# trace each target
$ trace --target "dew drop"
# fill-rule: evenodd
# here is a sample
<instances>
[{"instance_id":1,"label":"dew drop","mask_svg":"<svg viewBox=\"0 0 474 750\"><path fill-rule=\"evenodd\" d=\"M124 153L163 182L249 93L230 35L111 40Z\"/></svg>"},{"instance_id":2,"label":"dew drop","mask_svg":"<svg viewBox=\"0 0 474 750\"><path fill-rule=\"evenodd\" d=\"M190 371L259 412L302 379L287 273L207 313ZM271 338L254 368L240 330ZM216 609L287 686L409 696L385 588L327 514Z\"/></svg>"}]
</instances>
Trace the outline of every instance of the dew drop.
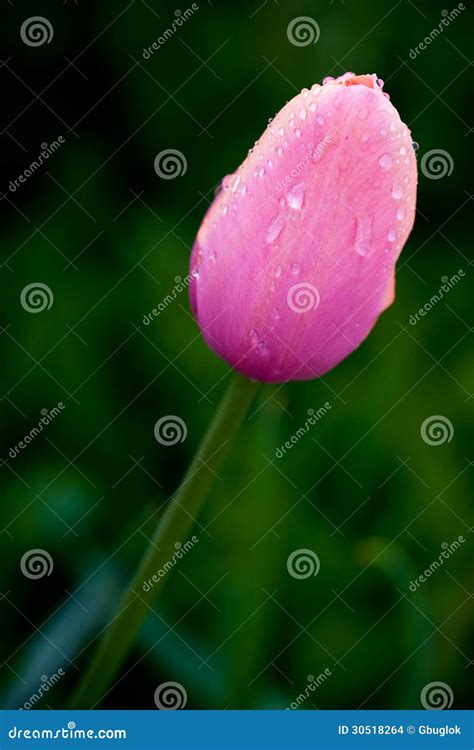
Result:
<instances>
[{"instance_id":1,"label":"dew drop","mask_svg":"<svg viewBox=\"0 0 474 750\"><path fill-rule=\"evenodd\" d=\"M419 148L419 143L415 142L413 142L412 145L413 150L416 152Z\"/></svg>"},{"instance_id":2,"label":"dew drop","mask_svg":"<svg viewBox=\"0 0 474 750\"><path fill-rule=\"evenodd\" d=\"M284 127L280 127L278 131L278 132L281 137L284 136L285 132L285 131Z\"/></svg>"},{"instance_id":3,"label":"dew drop","mask_svg":"<svg viewBox=\"0 0 474 750\"><path fill-rule=\"evenodd\" d=\"M216 256L215 252L211 251L208 254L208 260L213 263L217 262L216 261Z\"/></svg>"},{"instance_id":4,"label":"dew drop","mask_svg":"<svg viewBox=\"0 0 474 750\"><path fill-rule=\"evenodd\" d=\"M357 225L355 247L356 252L361 256L365 256L370 249L372 236L372 220L369 216L357 217Z\"/></svg>"},{"instance_id":5,"label":"dew drop","mask_svg":"<svg viewBox=\"0 0 474 750\"><path fill-rule=\"evenodd\" d=\"M263 340L258 343L256 347L256 351L259 356L266 356L268 353L268 347L265 341Z\"/></svg>"},{"instance_id":6,"label":"dew drop","mask_svg":"<svg viewBox=\"0 0 474 750\"><path fill-rule=\"evenodd\" d=\"M258 342L259 338L258 330L254 329L250 329L248 332L248 337L253 346L254 345Z\"/></svg>"},{"instance_id":7,"label":"dew drop","mask_svg":"<svg viewBox=\"0 0 474 750\"><path fill-rule=\"evenodd\" d=\"M358 115L361 120L367 119L366 118L368 114L368 110L367 107L362 107L359 111Z\"/></svg>"},{"instance_id":8,"label":"dew drop","mask_svg":"<svg viewBox=\"0 0 474 750\"><path fill-rule=\"evenodd\" d=\"M323 125L325 122L325 117L322 115L318 115L317 119L316 117L318 123L321 125Z\"/></svg>"},{"instance_id":9,"label":"dew drop","mask_svg":"<svg viewBox=\"0 0 474 750\"><path fill-rule=\"evenodd\" d=\"M276 286L274 281L271 281L269 287L270 291L275 291Z\"/></svg>"},{"instance_id":10,"label":"dew drop","mask_svg":"<svg viewBox=\"0 0 474 750\"><path fill-rule=\"evenodd\" d=\"M329 82L334 80L334 77L332 76L327 76L322 80L323 85Z\"/></svg>"},{"instance_id":11,"label":"dew drop","mask_svg":"<svg viewBox=\"0 0 474 750\"><path fill-rule=\"evenodd\" d=\"M260 178L264 176L265 172L265 168L263 166L259 166L255 169L254 174L254 176L258 178Z\"/></svg>"},{"instance_id":12,"label":"dew drop","mask_svg":"<svg viewBox=\"0 0 474 750\"><path fill-rule=\"evenodd\" d=\"M399 151L399 153L403 156L405 156L407 154L407 150L405 146L402 146Z\"/></svg>"},{"instance_id":13,"label":"dew drop","mask_svg":"<svg viewBox=\"0 0 474 750\"><path fill-rule=\"evenodd\" d=\"M289 207L295 210L300 210L303 206L305 194L303 184L299 184L292 187L286 196L286 200Z\"/></svg>"},{"instance_id":14,"label":"dew drop","mask_svg":"<svg viewBox=\"0 0 474 750\"><path fill-rule=\"evenodd\" d=\"M297 136L297 138L301 137L302 132L300 128L295 128L293 132L296 138Z\"/></svg>"},{"instance_id":15,"label":"dew drop","mask_svg":"<svg viewBox=\"0 0 474 750\"><path fill-rule=\"evenodd\" d=\"M320 91L321 89L321 85L319 84L314 84L311 89L311 93L312 92L317 95Z\"/></svg>"},{"instance_id":16,"label":"dew drop","mask_svg":"<svg viewBox=\"0 0 474 750\"><path fill-rule=\"evenodd\" d=\"M293 263L290 269L292 275L297 276L299 275L300 271L300 264L298 263Z\"/></svg>"},{"instance_id":17,"label":"dew drop","mask_svg":"<svg viewBox=\"0 0 474 750\"><path fill-rule=\"evenodd\" d=\"M389 242L393 242L396 238L396 233L394 229L392 228L390 228L387 238Z\"/></svg>"},{"instance_id":18,"label":"dew drop","mask_svg":"<svg viewBox=\"0 0 474 750\"><path fill-rule=\"evenodd\" d=\"M390 131L393 132L394 132L396 128L396 124L395 121L391 121L389 127Z\"/></svg>"},{"instance_id":19,"label":"dew drop","mask_svg":"<svg viewBox=\"0 0 474 750\"><path fill-rule=\"evenodd\" d=\"M309 106L310 111L312 112L316 111L317 107L317 103L313 101L313 102L310 103Z\"/></svg>"},{"instance_id":20,"label":"dew drop","mask_svg":"<svg viewBox=\"0 0 474 750\"><path fill-rule=\"evenodd\" d=\"M274 272L274 276L277 278L281 277L282 269L281 265L277 265L275 268Z\"/></svg>"},{"instance_id":21,"label":"dew drop","mask_svg":"<svg viewBox=\"0 0 474 750\"><path fill-rule=\"evenodd\" d=\"M379 162L380 166L383 168L390 168L393 162L392 156L390 154L386 153L380 157Z\"/></svg>"},{"instance_id":22,"label":"dew drop","mask_svg":"<svg viewBox=\"0 0 474 750\"><path fill-rule=\"evenodd\" d=\"M270 168L271 168L275 165L274 164L273 160L269 159L267 162L267 166Z\"/></svg>"},{"instance_id":23,"label":"dew drop","mask_svg":"<svg viewBox=\"0 0 474 750\"><path fill-rule=\"evenodd\" d=\"M267 228L265 235L265 244L269 244L273 242L277 239L281 232L284 226L284 222L282 218L278 215L270 222Z\"/></svg>"},{"instance_id":24,"label":"dew drop","mask_svg":"<svg viewBox=\"0 0 474 750\"><path fill-rule=\"evenodd\" d=\"M393 185L392 192L392 197L397 200L401 199L403 195L403 189L402 185L398 183L394 183Z\"/></svg>"},{"instance_id":25,"label":"dew drop","mask_svg":"<svg viewBox=\"0 0 474 750\"><path fill-rule=\"evenodd\" d=\"M282 208L286 206L286 201L284 196L280 196L279 200L279 204Z\"/></svg>"},{"instance_id":26,"label":"dew drop","mask_svg":"<svg viewBox=\"0 0 474 750\"><path fill-rule=\"evenodd\" d=\"M279 146L276 152L278 156L282 156L284 152L284 151L283 147Z\"/></svg>"},{"instance_id":27,"label":"dew drop","mask_svg":"<svg viewBox=\"0 0 474 750\"><path fill-rule=\"evenodd\" d=\"M279 320L280 316L279 311L277 307L273 307L271 313L271 318L276 321Z\"/></svg>"},{"instance_id":28,"label":"dew drop","mask_svg":"<svg viewBox=\"0 0 474 750\"><path fill-rule=\"evenodd\" d=\"M397 220L402 221L405 216L405 210L403 207L399 207L397 210L396 216Z\"/></svg>"},{"instance_id":29,"label":"dew drop","mask_svg":"<svg viewBox=\"0 0 474 750\"><path fill-rule=\"evenodd\" d=\"M309 90L307 88L303 88L302 90L302 94L303 98L307 98L309 94Z\"/></svg>"},{"instance_id":30,"label":"dew drop","mask_svg":"<svg viewBox=\"0 0 474 750\"><path fill-rule=\"evenodd\" d=\"M307 116L307 112L305 108L302 108L299 113L299 116L300 120L304 121L305 120Z\"/></svg>"}]
</instances>

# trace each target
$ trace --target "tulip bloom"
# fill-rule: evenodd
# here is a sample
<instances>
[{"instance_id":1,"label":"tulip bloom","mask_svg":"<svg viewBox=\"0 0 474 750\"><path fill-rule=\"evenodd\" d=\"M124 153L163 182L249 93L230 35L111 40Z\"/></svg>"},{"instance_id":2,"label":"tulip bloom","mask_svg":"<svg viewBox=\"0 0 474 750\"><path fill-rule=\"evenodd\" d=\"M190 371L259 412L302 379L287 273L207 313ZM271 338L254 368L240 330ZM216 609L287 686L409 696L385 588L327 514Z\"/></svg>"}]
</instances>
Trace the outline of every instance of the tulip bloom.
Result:
<instances>
[{"instance_id":1,"label":"tulip bloom","mask_svg":"<svg viewBox=\"0 0 474 750\"><path fill-rule=\"evenodd\" d=\"M394 266L414 223L417 179L417 167L411 136L375 75L347 74L303 90L278 113L235 174L225 179L201 226L192 252L190 293L192 308L207 344L236 370L260 381L277 382L314 378L332 369L363 341L384 309L394 300Z\"/></svg>"}]
</instances>

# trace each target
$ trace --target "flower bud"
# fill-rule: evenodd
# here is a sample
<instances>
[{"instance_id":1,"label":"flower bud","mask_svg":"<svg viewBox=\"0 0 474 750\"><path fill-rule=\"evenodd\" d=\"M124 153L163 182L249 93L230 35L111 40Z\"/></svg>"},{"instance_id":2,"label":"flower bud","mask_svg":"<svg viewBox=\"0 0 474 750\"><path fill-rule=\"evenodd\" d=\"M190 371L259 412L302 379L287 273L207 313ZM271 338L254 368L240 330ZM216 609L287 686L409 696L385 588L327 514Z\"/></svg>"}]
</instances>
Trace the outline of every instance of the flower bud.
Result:
<instances>
[{"instance_id":1,"label":"flower bud","mask_svg":"<svg viewBox=\"0 0 474 750\"><path fill-rule=\"evenodd\" d=\"M363 341L384 309L394 300L394 266L414 223L417 179L417 167L411 136L375 75L356 76L350 73L303 91L280 110L237 171L226 179L203 220L192 252L190 293L192 308L207 344L237 371L262 381L277 382L314 378L332 369Z\"/></svg>"}]
</instances>

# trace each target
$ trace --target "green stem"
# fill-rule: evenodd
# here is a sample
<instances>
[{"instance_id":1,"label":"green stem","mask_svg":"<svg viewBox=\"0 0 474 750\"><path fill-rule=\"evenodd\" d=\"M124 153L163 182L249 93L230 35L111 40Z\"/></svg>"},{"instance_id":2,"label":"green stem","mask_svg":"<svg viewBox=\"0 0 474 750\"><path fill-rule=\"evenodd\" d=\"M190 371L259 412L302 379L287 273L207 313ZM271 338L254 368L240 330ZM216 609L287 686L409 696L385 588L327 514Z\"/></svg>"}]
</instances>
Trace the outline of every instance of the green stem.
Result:
<instances>
[{"instance_id":1,"label":"green stem","mask_svg":"<svg viewBox=\"0 0 474 750\"><path fill-rule=\"evenodd\" d=\"M185 543L196 519L203 506L214 480L216 471L230 448L232 440L237 434L259 384L248 380L235 374L180 486L168 505L160 520L150 543L126 591L117 614L109 626L90 665L73 698L71 707L83 709L96 707L103 699L134 642L140 628L167 576L159 578L156 574L176 551L176 543ZM147 593L143 591L143 583L151 579L154 574L156 581Z\"/></svg>"}]
</instances>

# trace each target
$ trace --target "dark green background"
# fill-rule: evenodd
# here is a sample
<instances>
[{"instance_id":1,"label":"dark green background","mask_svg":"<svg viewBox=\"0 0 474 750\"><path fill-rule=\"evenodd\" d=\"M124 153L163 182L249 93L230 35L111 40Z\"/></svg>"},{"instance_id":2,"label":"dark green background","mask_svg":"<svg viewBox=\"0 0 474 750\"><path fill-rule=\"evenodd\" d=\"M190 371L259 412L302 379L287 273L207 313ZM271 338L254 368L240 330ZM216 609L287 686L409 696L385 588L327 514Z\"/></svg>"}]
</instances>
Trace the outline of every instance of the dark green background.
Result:
<instances>
[{"instance_id":1,"label":"dark green background","mask_svg":"<svg viewBox=\"0 0 474 750\"><path fill-rule=\"evenodd\" d=\"M305 689L309 674L333 673L302 708L418 708L424 685L441 680L452 688L455 708L467 707L472 639L468 544L463 545L414 595L408 585L460 534L470 542L472 487L469 483L472 358L469 349L472 301L468 255L472 245L469 186L471 13L468 9L413 61L408 54L439 22L444 4L417 1L250 2L199 2L200 9L149 61L141 53L171 24L177 6L140 2L68 3L2 3L1 199L3 344L2 495L0 510L0 668L1 707L19 707L38 689L42 675L66 674L41 705L61 708L91 656L97 634L113 616L119 592L136 564L155 524L147 520L176 487L227 385L229 369L204 346L184 293L146 328L141 321L188 271L190 246L219 179L236 168L275 112L303 87L344 71L377 72L419 145L418 160L430 149L447 150L455 166L451 175L435 181L420 173L417 223L398 264L396 301L357 352L321 380L262 389L195 531L200 541L174 571L104 707L154 708L154 688L170 679L185 685L190 708L284 708ZM18 30L26 17L44 14L55 28L51 44L35 48L22 44ZM170 448L157 443L152 432L157 418L167 414L179 415L187 424L187 440ZM33 582L20 573L20 557L33 547L47 550L55 561L52 575ZM62 134L66 143L16 194L7 188L41 149ZM321 30L319 43L300 48L288 43L287 24L300 14L314 17ZM304 547L317 553L321 566L318 576L295 581L285 567L289 553ZM152 169L157 152L178 148L188 160L185 176L164 182ZM40 280L55 293L52 309L31 315L19 303L22 288ZM455 428L451 442L431 447L420 438L421 423L432 414L447 417ZM67 408L17 458L8 458L10 449L60 400ZM408 320L439 288L442 279L461 269L467 276L414 327ZM327 400L333 408L283 459L275 459L276 450Z\"/></svg>"}]
</instances>

